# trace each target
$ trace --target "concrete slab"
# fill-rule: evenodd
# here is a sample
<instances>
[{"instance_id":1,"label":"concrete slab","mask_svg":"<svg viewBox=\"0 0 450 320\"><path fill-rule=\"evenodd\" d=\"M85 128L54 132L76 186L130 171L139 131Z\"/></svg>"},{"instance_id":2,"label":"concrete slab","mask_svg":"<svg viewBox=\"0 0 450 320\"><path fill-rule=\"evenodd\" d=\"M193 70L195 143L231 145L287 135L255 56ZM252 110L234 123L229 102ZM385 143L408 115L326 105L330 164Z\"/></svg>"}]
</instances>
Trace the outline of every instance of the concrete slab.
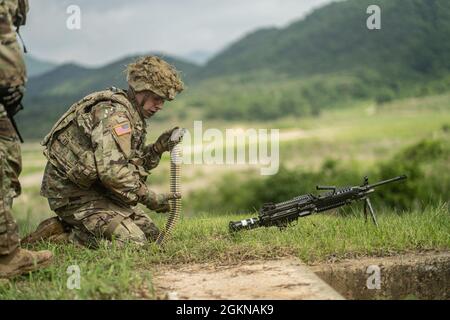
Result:
<instances>
[{"instance_id":1,"label":"concrete slab","mask_svg":"<svg viewBox=\"0 0 450 320\"><path fill-rule=\"evenodd\" d=\"M157 297L164 299L225 299L252 300L265 299L326 300L345 299L297 259L283 259L281 260L255 261L246 261L241 264L224 266L209 264L197 264L163 267L156 271L154 282Z\"/></svg>"}]
</instances>

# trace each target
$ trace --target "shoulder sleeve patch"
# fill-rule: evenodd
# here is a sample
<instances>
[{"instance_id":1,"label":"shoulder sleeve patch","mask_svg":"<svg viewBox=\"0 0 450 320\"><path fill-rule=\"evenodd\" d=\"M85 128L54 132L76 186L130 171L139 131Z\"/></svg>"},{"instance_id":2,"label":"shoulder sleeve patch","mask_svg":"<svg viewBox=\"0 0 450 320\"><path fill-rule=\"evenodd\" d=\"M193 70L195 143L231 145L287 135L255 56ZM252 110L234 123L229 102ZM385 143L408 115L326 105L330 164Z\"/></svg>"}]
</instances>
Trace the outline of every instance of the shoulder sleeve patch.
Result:
<instances>
[{"instance_id":1,"label":"shoulder sleeve patch","mask_svg":"<svg viewBox=\"0 0 450 320\"><path fill-rule=\"evenodd\" d=\"M129 122L121 122L123 123L117 125L112 128L113 134L113 136L116 142L119 146L120 148L127 158L129 158L132 152L131 147L132 133L131 126Z\"/></svg>"},{"instance_id":2,"label":"shoulder sleeve patch","mask_svg":"<svg viewBox=\"0 0 450 320\"><path fill-rule=\"evenodd\" d=\"M124 123L114 126L114 130L117 135L117 136L121 137L120 136L127 134L131 132L131 127L129 122L124 122Z\"/></svg>"}]
</instances>

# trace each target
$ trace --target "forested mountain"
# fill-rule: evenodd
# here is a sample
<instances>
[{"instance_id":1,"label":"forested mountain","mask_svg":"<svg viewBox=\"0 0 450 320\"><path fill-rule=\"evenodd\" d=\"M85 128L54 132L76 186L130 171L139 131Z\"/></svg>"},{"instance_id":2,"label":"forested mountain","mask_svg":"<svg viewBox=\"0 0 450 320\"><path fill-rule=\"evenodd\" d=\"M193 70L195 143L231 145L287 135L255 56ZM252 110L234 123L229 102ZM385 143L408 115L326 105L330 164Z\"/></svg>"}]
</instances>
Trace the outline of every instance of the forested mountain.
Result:
<instances>
[{"instance_id":1,"label":"forested mountain","mask_svg":"<svg viewBox=\"0 0 450 320\"><path fill-rule=\"evenodd\" d=\"M399 77L448 73L450 68L450 1L444 0L350 0L332 3L314 11L304 19L296 22L283 29L264 29L251 33L210 60L200 72L202 78L262 70L266 70L298 76L345 71L372 69L387 75ZM366 12L368 5L377 4L381 9L381 30L369 30L366 25L366 21L369 16Z\"/></svg>"},{"instance_id":2,"label":"forested mountain","mask_svg":"<svg viewBox=\"0 0 450 320\"><path fill-rule=\"evenodd\" d=\"M322 109L343 107L359 101L373 100L379 103L407 96L419 96L448 91L450 86L450 0L346 0L332 3L317 9L304 18L284 28L267 28L255 31L234 43L201 66L168 56L162 56L181 70L188 87L181 99L186 106L200 109L206 119L215 118L230 120L272 120L279 117L292 116L319 115ZM27 109L18 116L26 137L42 137L49 129L54 121L74 102L88 93L111 86L126 87L124 67L136 57L128 57L98 68L87 68L73 64L61 65L42 75L30 78L25 103ZM368 30L366 22L369 16L366 8L375 4L381 8L381 30Z\"/></svg>"}]
</instances>

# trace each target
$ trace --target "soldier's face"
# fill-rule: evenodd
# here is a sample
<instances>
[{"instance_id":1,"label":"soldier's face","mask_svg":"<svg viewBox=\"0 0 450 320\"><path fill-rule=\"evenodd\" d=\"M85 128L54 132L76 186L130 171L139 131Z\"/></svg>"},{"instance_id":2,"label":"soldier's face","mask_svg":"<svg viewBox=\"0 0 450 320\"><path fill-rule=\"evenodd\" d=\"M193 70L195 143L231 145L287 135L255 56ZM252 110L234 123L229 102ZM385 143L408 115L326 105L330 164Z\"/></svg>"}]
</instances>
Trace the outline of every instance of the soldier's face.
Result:
<instances>
[{"instance_id":1,"label":"soldier's face","mask_svg":"<svg viewBox=\"0 0 450 320\"><path fill-rule=\"evenodd\" d=\"M160 97L152 93L150 93L142 95L141 99L143 99L141 101L145 100L142 107L142 112L145 118L149 118L151 117L157 112L162 109L163 106L165 101ZM137 98L138 98L139 101L139 95ZM142 102L141 103L142 106Z\"/></svg>"}]
</instances>

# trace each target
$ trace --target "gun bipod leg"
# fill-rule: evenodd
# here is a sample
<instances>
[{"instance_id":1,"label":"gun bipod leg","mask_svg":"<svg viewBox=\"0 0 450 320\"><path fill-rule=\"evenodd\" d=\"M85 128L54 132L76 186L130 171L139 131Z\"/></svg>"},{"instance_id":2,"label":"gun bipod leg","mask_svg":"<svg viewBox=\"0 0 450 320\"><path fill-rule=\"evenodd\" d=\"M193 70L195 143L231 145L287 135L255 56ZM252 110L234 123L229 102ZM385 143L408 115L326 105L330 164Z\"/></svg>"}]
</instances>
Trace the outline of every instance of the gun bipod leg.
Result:
<instances>
[{"instance_id":1,"label":"gun bipod leg","mask_svg":"<svg viewBox=\"0 0 450 320\"><path fill-rule=\"evenodd\" d=\"M364 202L364 213L365 223L367 223L367 216L368 218L367 209L368 211L367 204L367 197Z\"/></svg>"},{"instance_id":2,"label":"gun bipod leg","mask_svg":"<svg viewBox=\"0 0 450 320\"><path fill-rule=\"evenodd\" d=\"M378 227L378 225L374 211L369 198L366 198L365 201L365 209L366 207L368 208L372 218L374 224ZM367 211L365 213L367 216Z\"/></svg>"}]
</instances>

